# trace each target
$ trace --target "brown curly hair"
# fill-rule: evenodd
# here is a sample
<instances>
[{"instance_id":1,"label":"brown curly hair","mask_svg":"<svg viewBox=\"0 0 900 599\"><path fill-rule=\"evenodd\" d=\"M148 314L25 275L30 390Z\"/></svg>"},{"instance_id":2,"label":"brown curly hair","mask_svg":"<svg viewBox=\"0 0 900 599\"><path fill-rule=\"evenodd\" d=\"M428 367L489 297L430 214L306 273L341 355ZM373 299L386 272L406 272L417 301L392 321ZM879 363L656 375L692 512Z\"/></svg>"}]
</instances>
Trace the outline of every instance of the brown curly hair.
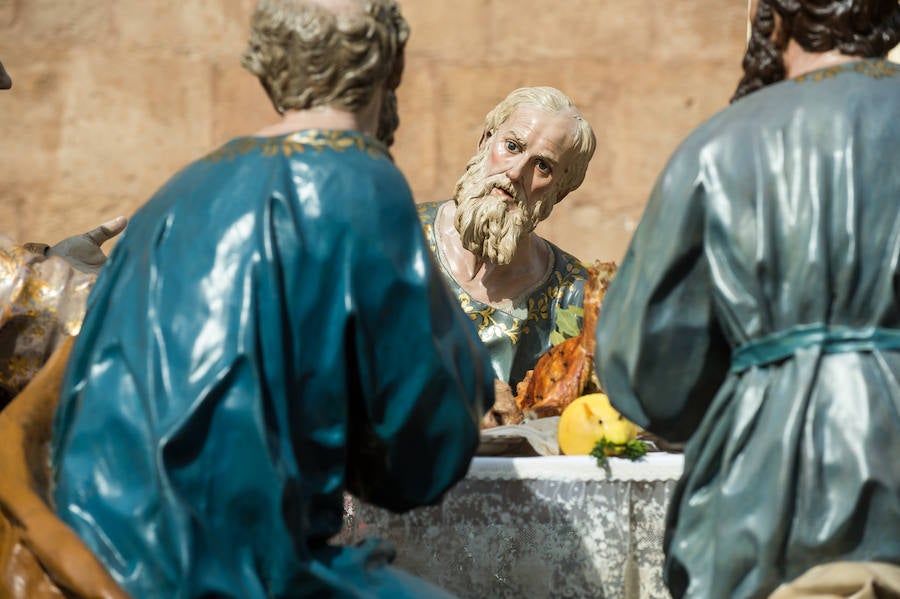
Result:
<instances>
[{"instance_id":1,"label":"brown curly hair","mask_svg":"<svg viewBox=\"0 0 900 599\"><path fill-rule=\"evenodd\" d=\"M793 39L805 50L811 52L824 52L835 49L846 55L866 57L884 57L900 40L900 3L896 0L760 0L752 25L751 35L743 62L744 74L733 97L732 102L767 85L785 79L785 68L781 52L786 47L788 40ZM780 22L776 31L776 13Z\"/></svg>"},{"instance_id":2,"label":"brown curly hair","mask_svg":"<svg viewBox=\"0 0 900 599\"><path fill-rule=\"evenodd\" d=\"M350 0L359 4L361 10L332 11L311 0L259 0L252 16L249 43L241 58L241 65L258 77L277 111L300 110L321 106L330 106L353 112L366 106L382 82L390 93L399 85L403 68L403 53L410 29L395 0ZM382 122L379 127L379 137L389 145L397 125L395 97L389 93L382 111Z\"/></svg>"}]
</instances>

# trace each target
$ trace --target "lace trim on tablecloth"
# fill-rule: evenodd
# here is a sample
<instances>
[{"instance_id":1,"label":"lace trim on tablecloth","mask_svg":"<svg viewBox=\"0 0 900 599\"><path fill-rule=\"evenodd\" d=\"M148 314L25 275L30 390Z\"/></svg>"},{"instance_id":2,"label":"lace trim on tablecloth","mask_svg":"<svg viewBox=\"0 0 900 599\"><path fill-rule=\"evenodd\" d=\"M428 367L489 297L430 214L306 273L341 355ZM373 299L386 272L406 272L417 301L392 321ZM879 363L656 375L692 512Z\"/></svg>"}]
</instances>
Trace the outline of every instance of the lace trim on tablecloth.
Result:
<instances>
[{"instance_id":1,"label":"lace trim on tablecloth","mask_svg":"<svg viewBox=\"0 0 900 599\"><path fill-rule=\"evenodd\" d=\"M343 531L335 541L352 544L369 537L383 538L396 546L399 555L394 565L440 586L462 598L559 599L591 597L617 599L670 597L662 580L665 515L676 481L608 480L482 480L467 478L454 487L439 506L417 509L400 516L350 498Z\"/></svg>"},{"instance_id":2,"label":"lace trim on tablecloth","mask_svg":"<svg viewBox=\"0 0 900 599\"><path fill-rule=\"evenodd\" d=\"M637 461L633 461L621 458L607 458L609 469L599 467L595 458L587 456L505 457L475 457L466 476L470 479L491 480L563 480L567 481L588 480L626 480L657 481L676 480L681 476L683 469L683 455L660 452L654 452Z\"/></svg>"}]
</instances>

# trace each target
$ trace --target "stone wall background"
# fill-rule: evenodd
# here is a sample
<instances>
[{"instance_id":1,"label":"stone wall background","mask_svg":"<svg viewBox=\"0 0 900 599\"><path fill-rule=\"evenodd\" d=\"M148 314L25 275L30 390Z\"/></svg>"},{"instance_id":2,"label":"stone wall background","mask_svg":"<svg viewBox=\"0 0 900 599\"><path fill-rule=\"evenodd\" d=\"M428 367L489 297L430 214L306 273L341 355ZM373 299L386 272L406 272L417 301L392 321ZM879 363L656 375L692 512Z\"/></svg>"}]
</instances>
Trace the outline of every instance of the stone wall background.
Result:
<instances>
[{"instance_id":1,"label":"stone wall background","mask_svg":"<svg viewBox=\"0 0 900 599\"><path fill-rule=\"evenodd\" d=\"M599 145L583 186L561 203L539 232L585 260L621 258L656 176L682 137L700 122L725 106L737 82L745 38L744 0L567 0L557 3L535 0L400 0L412 28L404 80L399 92L402 122L393 151L419 202L446 198L475 148L484 114L516 86L550 84L570 94L596 129ZM0 0L0 58L14 80L14 88L0 95L0 231L22 241L54 241L85 230L117 214L131 214L178 168L236 135L254 131L277 117L255 79L239 67L253 0Z\"/></svg>"}]
</instances>

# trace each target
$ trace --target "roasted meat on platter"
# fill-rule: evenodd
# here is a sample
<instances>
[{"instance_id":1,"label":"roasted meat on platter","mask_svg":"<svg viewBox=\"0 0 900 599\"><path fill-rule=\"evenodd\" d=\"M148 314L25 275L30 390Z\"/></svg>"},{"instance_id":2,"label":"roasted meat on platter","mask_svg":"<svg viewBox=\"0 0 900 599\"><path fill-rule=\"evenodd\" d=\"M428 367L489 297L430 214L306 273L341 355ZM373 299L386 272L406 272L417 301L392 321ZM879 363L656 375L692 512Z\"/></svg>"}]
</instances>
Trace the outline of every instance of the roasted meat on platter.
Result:
<instances>
[{"instance_id":1,"label":"roasted meat on platter","mask_svg":"<svg viewBox=\"0 0 900 599\"><path fill-rule=\"evenodd\" d=\"M588 278L585 284L583 310L583 325L580 334L569 338L553 347L540 357L536 365L517 386L516 404L528 418L539 418L559 415L567 405L587 391L592 386L593 360L595 345L595 327L605 292L617 268L615 263L598 261L588 268Z\"/></svg>"}]
</instances>

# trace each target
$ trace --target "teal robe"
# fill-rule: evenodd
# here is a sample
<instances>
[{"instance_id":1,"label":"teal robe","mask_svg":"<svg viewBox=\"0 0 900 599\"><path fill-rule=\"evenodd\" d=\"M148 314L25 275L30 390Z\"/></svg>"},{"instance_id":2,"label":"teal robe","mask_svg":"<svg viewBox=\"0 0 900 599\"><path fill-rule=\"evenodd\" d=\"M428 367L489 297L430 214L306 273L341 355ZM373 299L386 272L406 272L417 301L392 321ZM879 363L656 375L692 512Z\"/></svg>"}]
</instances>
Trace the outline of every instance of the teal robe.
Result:
<instances>
[{"instance_id":1,"label":"teal robe","mask_svg":"<svg viewBox=\"0 0 900 599\"><path fill-rule=\"evenodd\" d=\"M865 60L818 71L770 86L740 100L703 124L678 148L659 179L629 249L606 296L597 331L598 374L615 407L638 424L674 441L686 439L685 470L670 508L666 545L666 579L674 597L761 597L816 564L840 560L873 560L900 564L900 211L900 66L881 60Z\"/></svg>"},{"instance_id":2,"label":"teal robe","mask_svg":"<svg viewBox=\"0 0 900 599\"><path fill-rule=\"evenodd\" d=\"M489 358L431 259L406 182L382 145L357 132L304 131L275 138L239 138L178 173L134 216L97 281L67 372L55 425L52 453L56 509L134 598L431 597L440 591L387 565L392 551L374 542L355 548L331 547L328 540L342 529L344 491L395 511L435 503L465 472L478 444L478 420L494 399Z\"/></svg>"},{"instance_id":3,"label":"teal robe","mask_svg":"<svg viewBox=\"0 0 900 599\"><path fill-rule=\"evenodd\" d=\"M535 365L539 357L557 342L580 333L583 313L584 285L587 275L586 266L572 255L565 252L550 242L546 242L551 251L553 260L546 277L522 297L514 298L508 310L485 304L471 297L453 278L437 249L434 230L434 223L438 209L444 202L419 203L418 209L427 240L452 291L477 328L479 336L490 353L496 377L515 387Z\"/></svg>"}]
</instances>

